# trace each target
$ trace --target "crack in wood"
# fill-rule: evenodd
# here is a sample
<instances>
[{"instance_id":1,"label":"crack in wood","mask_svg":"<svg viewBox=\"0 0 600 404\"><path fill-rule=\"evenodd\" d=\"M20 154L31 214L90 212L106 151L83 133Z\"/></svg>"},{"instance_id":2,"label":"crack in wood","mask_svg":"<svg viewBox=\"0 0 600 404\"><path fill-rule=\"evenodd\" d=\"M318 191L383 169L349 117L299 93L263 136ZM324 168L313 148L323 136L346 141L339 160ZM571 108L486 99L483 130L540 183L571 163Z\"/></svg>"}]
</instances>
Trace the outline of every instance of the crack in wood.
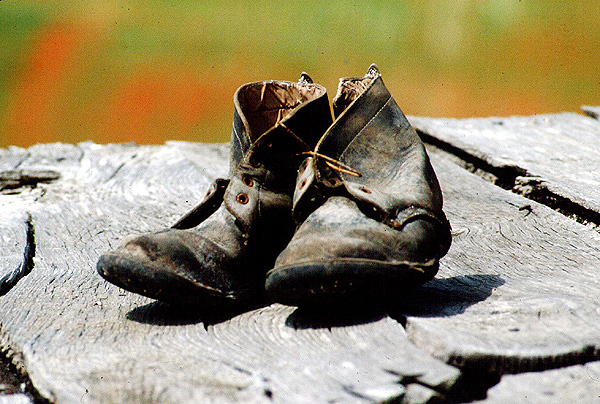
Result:
<instances>
[{"instance_id":1,"label":"crack in wood","mask_svg":"<svg viewBox=\"0 0 600 404\"><path fill-rule=\"evenodd\" d=\"M31 399L33 403L38 404L53 404L53 403L40 395L25 372L19 372L15 365L11 362L9 358L4 355L0 355L0 397L10 397L15 394L24 394Z\"/></svg>"},{"instance_id":2,"label":"crack in wood","mask_svg":"<svg viewBox=\"0 0 600 404\"><path fill-rule=\"evenodd\" d=\"M599 357L596 349L589 345L578 352L571 352L556 356L524 358L520 357L518 363L513 358L499 357L484 355L474 355L470 356L458 355L450 358L448 363L461 369L461 375L459 379L446 394L445 398L451 403L462 403L485 399L489 390L500 382L504 375L540 372L570 367L598 361Z\"/></svg>"},{"instance_id":3,"label":"crack in wood","mask_svg":"<svg viewBox=\"0 0 600 404\"><path fill-rule=\"evenodd\" d=\"M499 383L503 374L500 372L492 371L482 363L478 363L477 366L471 366L473 363L464 363L463 366L458 366L454 363L448 363L451 365L459 368L461 372L459 377L453 385L449 386L440 385L438 386L429 384L422 381L419 374L411 375L402 374L386 368L386 372L398 377L398 383L408 388L411 385L417 385L430 390L436 393L436 398L448 403L465 403L486 398L488 390Z\"/></svg>"},{"instance_id":4,"label":"crack in wood","mask_svg":"<svg viewBox=\"0 0 600 404\"><path fill-rule=\"evenodd\" d=\"M489 390L500 382L502 374L495 372L491 372L486 368L461 368L461 374L458 381L452 387L449 391L445 393L446 402L453 403L465 403L485 399Z\"/></svg>"},{"instance_id":5,"label":"crack in wood","mask_svg":"<svg viewBox=\"0 0 600 404\"><path fill-rule=\"evenodd\" d=\"M469 171L478 175L487 181L510 191L515 184L517 177L528 177L529 175L527 171L517 166L508 165L496 166L489 163L482 158L474 155L445 141L439 139L421 130L416 129L423 142L458 158L462 166Z\"/></svg>"},{"instance_id":6,"label":"crack in wood","mask_svg":"<svg viewBox=\"0 0 600 404\"><path fill-rule=\"evenodd\" d=\"M4 276L0 281L0 296L6 295L20 280L31 272L34 266L34 260L36 249L35 234L35 230L32 219L31 214L28 212L26 222L27 229L26 232L26 242L24 250L22 263L12 272Z\"/></svg>"},{"instance_id":7,"label":"crack in wood","mask_svg":"<svg viewBox=\"0 0 600 404\"><path fill-rule=\"evenodd\" d=\"M24 394L36 404L52 404L52 402L43 397L34 386L25 367L22 354L14 350L10 338L2 327L2 323L0 323L0 397L9 396L16 394Z\"/></svg>"},{"instance_id":8,"label":"crack in wood","mask_svg":"<svg viewBox=\"0 0 600 404\"><path fill-rule=\"evenodd\" d=\"M108 182L115 178L117 174L121 171L126 164L136 159L138 155L136 152L135 154L131 155L129 159L129 161L123 161L104 181L104 182Z\"/></svg>"},{"instance_id":9,"label":"crack in wood","mask_svg":"<svg viewBox=\"0 0 600 404\"><path fill-rule=\"evenodd\" d=\"M0 357L0 395L22 393L25 391L25 385L26 379L19 373L14 365L4 352Z\"/></svg>"},{"instance_id":10,"label":"crack in wood","mask_svg":"<svg viewBox=\"0 0 600 404\"><path fill-rule=\"evenodd\" d=\"M16 170L28 159L31 155L30 151L27 151L25 155L16 163L13 169Z\"/></svg>"},{"instance_id":11,"label":"crack in wood","mask_svg":"<svg viewBox=\"0 0 600 404\"><path fill-rule=\"evenodd\" d=\"M13 191L25 187L35 188L38 183L48 183L56 180L60 178L60 174L58 172L50 170L42 170L21 169L17 170L8 170L0 172L0 191L9 190Z\"/></svg>"},{"instance_id":12,"label":"crack in wood","mask_svg":"<svg viewBox=\"0 0 600 404\"><path fill-rule=\"evenodd\" d=\"M600 230L600 213L585 207L565 197L556 194L551 191L538 180L534 178L518 177L511 191L532 200L549 207L565 216L585 225L589 225L597 230Z\"/></svg>"},{"instance_id":13,"label":"crack in wood","mask_svg":"<svg viewBox=\"0 0 600 404\"><path fill-rule=\"evenodd\" d=\"M472 372L468 370L462 371L460 376L456 382L448 388L440 386L435 386L425 383L419 379L420 375L404 375L392 370L385 370L389 373L398 377L397 383L403 385L407 390L412 386L420 386L422 390L429 391L433 399L426 402L465 403L486 398L487 392L490 388L496 385L500 380L500 375L491 374L488 372ZM388 402L405 402L404 397L395 397ZM401 401L396 400L401 399Z\"/></svg>"},{"instance_id":14,"label":"crack in wood","mask_svg":"<svg viewBox=\"0 0 600 404\"><path fill-rule=\"evenodd\" d=\"M125 165L126 162L122 162L108 177L108 178L104 181L107 182L113 179L118 173Z\"/></svg>"},{"instance_id":15,"label":"crack in wood","mask_svg":"<svg viewBox=\"0 0 600 404\"><path fill-rule=\"evenodd\" d=\"M463 370L475 372L486 372L500 376L511 374L516 374L534 372L539 372L584 364L600 360L600 353L593 345L589 345L576 350L572 350L562 353L553 355L511 356L479 355L475 354L469 355L458 354L449 358L448 363Z\"/></svg>"},{"instance_id":16,"label":"crack in wood","mask_svg":"<svg viewBox=\"0 0 600 404\"><path fill-rule=\"evenodd\" d=\"M594 119L599 120L600 118L600 107L596 106L582 106L581 108L586 115Z\"/></svg>"},{"instance_id":17,"label":"crack in wood","mask_svg":"<svg viewBox=\"0 0 600 404\"><path fill-rule=\"evenodd\" d=\"M454 161L464 168L485 180L505 189L546 206L571 219L600 231L600 213L579 204L550 190L539 178L529 174L526 170L519 167L510 165L496 166L489 163L483 159L438 138L416 129L419 135L425 143L454 157Z\"/></svg>"}]
</instances>

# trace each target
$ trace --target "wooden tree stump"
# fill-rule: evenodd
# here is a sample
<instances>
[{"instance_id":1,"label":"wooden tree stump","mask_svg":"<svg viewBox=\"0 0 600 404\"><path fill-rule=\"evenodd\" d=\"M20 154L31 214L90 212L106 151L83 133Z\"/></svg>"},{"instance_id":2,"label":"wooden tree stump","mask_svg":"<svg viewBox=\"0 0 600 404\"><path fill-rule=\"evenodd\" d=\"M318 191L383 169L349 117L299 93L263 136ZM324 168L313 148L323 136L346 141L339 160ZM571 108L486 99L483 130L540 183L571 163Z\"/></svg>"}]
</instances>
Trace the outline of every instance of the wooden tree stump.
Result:
<instances>
[{"instance_id":1,"label":"wooden tree stump","mask_svg":"<svg viewBox=\"0 0 600 404\"><path fill-rule=\"evenodd\" d=\"M97 258L127 235L157 231L172 224L201 199L212 180L228 173L228 146L173 142L158 146L78 144L52 144L0 150L0 349L30 381L29 394L0 395L0 402L107 403L185 403L189 402L296 403L430 402L437 401L501 403L528 399L547 402L592 401L600 398L600 274L600 235L594 228L600 208L600 195L591 182L600 181L598 157L591 146L600 139L600 124L592 118L571 113L538 117L468 120L409 118L430 145L429 152L444 193L445 210L453 227L454 242L435 279L419 288L400 295L388 305L318 312L275 304L231 312L176 309L124 291L104 281L95 271Z\"/></svg>"}]
</instances>

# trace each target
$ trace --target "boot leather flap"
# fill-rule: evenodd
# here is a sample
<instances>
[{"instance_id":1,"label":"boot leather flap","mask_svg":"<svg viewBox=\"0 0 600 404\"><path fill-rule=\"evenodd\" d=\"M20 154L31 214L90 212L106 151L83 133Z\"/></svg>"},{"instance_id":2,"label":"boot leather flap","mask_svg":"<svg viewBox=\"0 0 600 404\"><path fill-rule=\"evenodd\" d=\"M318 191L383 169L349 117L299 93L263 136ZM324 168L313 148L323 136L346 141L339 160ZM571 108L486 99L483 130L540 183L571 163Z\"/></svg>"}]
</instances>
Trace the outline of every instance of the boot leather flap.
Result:
<instances>
[{"instance_id":1,"label":"boot leather flap","mask_svg":"<svg viewBox=\"0 0 600 404\"><path fill-rule=\"evenodd\" d=\"M188 229L196 226L205 220L217 210L222 203L223 199L229 180L225 179L216 179L211 185L204 199L193 209L176 222L172 227L175 229Z\"/></svg>"}]
</instances>

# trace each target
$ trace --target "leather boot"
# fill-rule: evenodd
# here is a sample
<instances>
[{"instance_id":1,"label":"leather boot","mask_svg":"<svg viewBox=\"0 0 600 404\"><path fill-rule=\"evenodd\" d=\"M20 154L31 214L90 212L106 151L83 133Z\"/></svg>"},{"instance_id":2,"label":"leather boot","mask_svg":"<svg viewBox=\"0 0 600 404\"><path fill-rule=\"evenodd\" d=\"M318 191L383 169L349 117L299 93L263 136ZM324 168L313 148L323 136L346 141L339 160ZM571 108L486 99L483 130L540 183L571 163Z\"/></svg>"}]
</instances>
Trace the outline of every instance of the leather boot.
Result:
<instances>
[{"instance_id":1,"label":"leather boot","mask_svg":"<svg viewBox=\"0 0 600 404\"><path fill-rule=\"evenodd\" d=\"M171 228L152 234L137 236L125 240L121 247L100 257L97 266L98 273L110 282L126 290L169 303L190 304L196 306L252 302L264 296L265 271L271 268L277 255L292 238L295 225L291 213L292 198L300 153L313 149L332 121L326 90L313 83L304 72L299 82L269 81L252 83L239 87L234 96L234 119L231 143L230 179L217 179L203 201Z\"/></svg>"},{"instance_id":2,"label":"leather boot","mask_svg":"<svg viewBox=\"0 0 600 404\"><path fill-rule=\"evenodd\" d=\"M277 258L274 268L267 273L266 292L272 300L286 304L295 305L362 297L391 297L403 289L421 284L433 278L438 271L440 258L448 251L451 241L450 226L442 210L442 196L438 182L422 142L386 88L376 66L372 65L365 77L341 79L333 105L336 119L300 167L293 202L293 214L299 225L292 240Z\"/></svg>"}]
</instances>

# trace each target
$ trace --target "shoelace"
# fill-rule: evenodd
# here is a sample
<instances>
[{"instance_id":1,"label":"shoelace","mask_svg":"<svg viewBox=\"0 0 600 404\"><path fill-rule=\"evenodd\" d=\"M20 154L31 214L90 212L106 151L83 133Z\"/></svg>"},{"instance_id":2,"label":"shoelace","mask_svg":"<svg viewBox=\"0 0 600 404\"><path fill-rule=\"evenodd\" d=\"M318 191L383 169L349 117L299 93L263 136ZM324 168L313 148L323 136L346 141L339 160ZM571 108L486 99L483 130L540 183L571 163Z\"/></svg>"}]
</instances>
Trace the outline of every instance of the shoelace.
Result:
<instances>
[{"instance_id":1,"label":"shoelace","mask_svg":"<svg viewBox=\"0 0 600 404\"><path fill-rule=\"evenodd\" d=\"M309 155L315 157L322 158L329 167L334 170L340 172L356 177L361 177L362 175L361 173L338 160L332 158L323 154L313 151L305 151L296 155Z\"/></svg>"},{"instance_id":2,"label":"shoelace","mask_svg":"<svg viewBox=\"0 0 600 404\"><path fill-rule=\"evenodd\" d=\"M340 161L325 155L314 151L304 151L306 152L297 153L296 156L307 155L317 158L322 158L329 167L334 170L340 172L356 177L360 177L363 175L361 173L345 164ZM287 131L302 142L308 150L311 147L307 144L287 126L281 122L277 122L276 125L283 127Z\"/></svg>"}]
</instances>

